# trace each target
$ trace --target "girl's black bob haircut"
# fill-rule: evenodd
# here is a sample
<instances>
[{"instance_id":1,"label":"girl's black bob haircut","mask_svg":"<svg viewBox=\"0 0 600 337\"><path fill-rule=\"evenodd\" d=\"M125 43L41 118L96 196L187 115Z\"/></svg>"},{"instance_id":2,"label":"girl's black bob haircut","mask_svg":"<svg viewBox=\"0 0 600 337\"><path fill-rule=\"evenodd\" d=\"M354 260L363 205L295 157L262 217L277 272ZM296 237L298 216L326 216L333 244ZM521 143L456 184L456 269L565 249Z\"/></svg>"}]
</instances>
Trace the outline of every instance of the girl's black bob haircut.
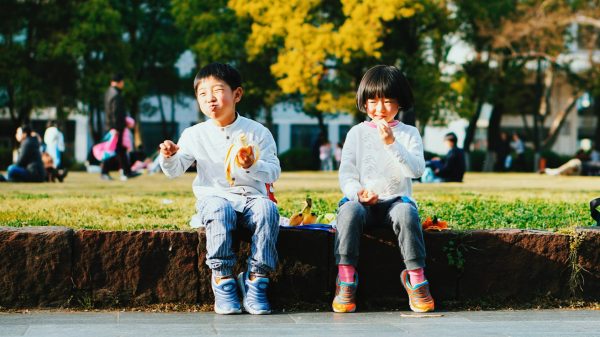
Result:
<instances>
[{"instance_id":1,"label":"girl's black bob haircut","mask_svg":"<svg viewBox=\"0 0 600 337\"><path fill-rule=\"evenodd\" d=\"M194 92L197 96L197 88L201 81L204 79L212 76L227 83L232 90L234 90L242 86L242 80L241 75L238 70L231 66L227 64L217 63L212 63L200 69L200 70L196 75L194 81Z\"/></svg>"},{"instance_id":2,"label":"girl's black bob haircut","mask_svg":"<svg viewBox=\"0 0 600 337\"><path fill-rule=\"evenodd\" d=\"M364 75L360 83L357 91L356 100L357 107L361 112L366 113L365 105L369 99L380 98L397 99L401 111L406 111L413 107L414 101L412 90L408 81L399 69L393 66L382 65L378 65L369 69Z\"/></svg>"}]
</instances>

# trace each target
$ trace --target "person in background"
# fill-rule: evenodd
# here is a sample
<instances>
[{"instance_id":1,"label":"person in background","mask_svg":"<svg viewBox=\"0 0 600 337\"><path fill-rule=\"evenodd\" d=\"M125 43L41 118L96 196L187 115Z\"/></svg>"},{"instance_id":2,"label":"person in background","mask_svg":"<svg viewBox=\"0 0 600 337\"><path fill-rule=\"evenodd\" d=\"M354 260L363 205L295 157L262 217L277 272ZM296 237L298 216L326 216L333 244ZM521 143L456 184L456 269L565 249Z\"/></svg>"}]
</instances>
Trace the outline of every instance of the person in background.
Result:
<instances>
[{"instance_id":1,"label":"person in background","mask_svg":"<svg viewBox=\"0 0 600 337\"><path fill-rule=\"evenodd\" d=\"M16 162L8 167L6 177L0 175L0 181L21 182L41 182L45 181L46 172L42 161L40 149L40 143L37 136L34 133L30 125L24 124L16 130L15 138L20 145Z\"/></svg>"},{"instance_id":2,"label":"person in background","mask_svg":"<svg viewBox=\"0 0 600 337\"><path fill-rule=\"evenodd\" d=\"M343 146L341 142L338 142L334 150L335 168L337 170L339 170L340 165L341 161L342 151Z\"/></svg>"},{"instance_id":3,"label":"person in background","mask_svg":"<svg viewBox=\"0 0 600 337\"><path fill-rule=\"evenodd\" d=\"M116 74L112 77L110 85L106 92L104 101L105 105L106 123L106 131L115 130L117 139L115 154L122 172L121 179L123 181L140 175L132 172L126 149L124 145L125 130L127 126L126 119L125 103L121 93L125 84L124 79L122 74ZM108 181L113 180L109 174L111 158L105 158L102 162L101 179Z\"/></svg>"},{"instance_id":4,"label":"person in background","mask_svg":"<svg viewBox=\"0 0 600 337\"><path fill-rule=\"evenodd\" d=\"M435 158L426 163L427 168L421 182L462 182L466 167L464 152L457 145L457 136L452 131L444 136L444 143L449 150L444 159Z\"/></svg>"},{"instance_id":5,"label":"person in background","mask_svg":"<svg viewBox=\"0 0 600 337\"><path fill-rule=\"evenodd\" d=\"M53 120L47 122L47 127L44 134L45 152L52 158L54 167L57 169L63 168L62 155L65 150L64 137L63 133L58 129L57 122Z\"/></svg>"},{"instance_id":6,"label":"person in background","mask_svg":"<svg viewBox=\"0 0 600 337\"><path fill-rule=\"evenodd\" d=\"M52 182L58 180L62 183L67 174L67 170L64 166L62 159L65 150L64 137L63 133L59 130L57 122L54 120L49 120L44 135L45 150L42 154L42 158L46 171L47 177L47 181Z\"/></svg>"},{"instance_id":7,"label":"person in background","mask_svg":"<svg viewBox=\"0 0 600 337\"><path fill-rule=\"evenodd\" d=\"M498 147L496 151L497 155L497 159L496 161L494 170L497 172L502 172L507 171L510 169L512 162L510 141L507 132L502 131L500 134L500 140L498 144Z\"/></svg>"},{"instance_id":8,"label":"person in background","mask_svg":"<svg viewBox=\"0 0 600 337\"><path fill-rule=\"evenodd\" d=\"M513 166L516 171L525 171L525 147L524 143L518 133L514 132L512 136L512 141L510 144L511 148L514 150L515 154L513 161Z\"/></svg>"},{"instance_id":9,"label":"person in background","mask_svg":"<svg viewBox=\"0 0 600 337\"><path fill-rule=\"evenodd\" d=\"M331 171L332 169L332 158L331 154L332 152L331 143L326 138L322 143L319 148L319 155L320 163L321 163L320 167L322 171Z\"/></svg>"}]
</instances>

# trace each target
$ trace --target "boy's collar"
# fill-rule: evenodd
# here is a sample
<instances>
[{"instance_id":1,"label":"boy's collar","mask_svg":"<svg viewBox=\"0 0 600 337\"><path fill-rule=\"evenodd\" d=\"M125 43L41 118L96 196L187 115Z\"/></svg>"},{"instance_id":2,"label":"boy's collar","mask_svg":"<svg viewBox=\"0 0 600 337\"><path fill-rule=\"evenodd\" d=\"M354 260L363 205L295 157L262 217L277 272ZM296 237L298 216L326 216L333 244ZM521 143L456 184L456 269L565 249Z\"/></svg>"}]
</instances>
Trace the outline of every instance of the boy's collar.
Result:
<instances>
[{"instance_id":1,"label":"boy's collar","mask_svg":"<svg viewBox=\"0 0 600 337\"><path fill-rule=\"evenodd\" d=\"M229 128L237 124L240 120L240 115L236 110L235 114L235 118L230 124L223 126L219 125L213 120L212 119L212 123L215 127L222 128Z\"/></svg>"}]
</instances>

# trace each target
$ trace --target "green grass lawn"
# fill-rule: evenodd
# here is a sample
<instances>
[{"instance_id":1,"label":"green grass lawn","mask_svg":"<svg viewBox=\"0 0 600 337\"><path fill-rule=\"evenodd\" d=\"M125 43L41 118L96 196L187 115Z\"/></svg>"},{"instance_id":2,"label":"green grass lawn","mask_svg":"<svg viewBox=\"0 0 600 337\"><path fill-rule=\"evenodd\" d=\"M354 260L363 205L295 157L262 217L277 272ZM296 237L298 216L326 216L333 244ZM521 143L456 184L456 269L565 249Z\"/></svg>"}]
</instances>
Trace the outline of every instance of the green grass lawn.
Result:
<instances>
[{"instance_id":1,"label":"green grass lawn","mask_svg":"<svg viewBox=\"0 0 600 337\"><path fill-rule=\"evenodd\" d=\"M194 211L195 199L191 190L191 185L194 175L189 174L176 179L169 179L162 175L144 176L125 182L101 182L98 175L74 172L69 174L65 183L22 184L0 183L0 226L65 226L75 228L118 230L151 229L189 229L188 222ZM505 228L540 229L551 230L564 227L592 225L588 204L591 199L600 196L600 177L555 177L533 174L492 174L468 173L463 184L414 184L414 195L419 205L420 218L436 215L447 222L455 230ZM304 172L285 172L275 186L281 214L287 216L302 208L303 201L307 195L312 196L316 212L334 212L340 196L336 173Z\"/></svg>"}]
</instances>

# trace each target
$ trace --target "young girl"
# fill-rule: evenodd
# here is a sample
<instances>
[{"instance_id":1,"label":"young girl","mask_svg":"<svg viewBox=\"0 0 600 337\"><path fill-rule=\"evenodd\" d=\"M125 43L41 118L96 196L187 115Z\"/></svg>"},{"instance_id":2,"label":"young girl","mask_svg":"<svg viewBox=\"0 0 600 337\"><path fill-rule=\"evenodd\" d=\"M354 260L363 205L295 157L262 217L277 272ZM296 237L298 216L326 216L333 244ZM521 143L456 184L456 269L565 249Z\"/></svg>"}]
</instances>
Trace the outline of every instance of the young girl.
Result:
<instances>
[{"instance_id":1,"label":"young girl","mask_svg":"<svg viewBox=\"0 0 600 337\"><path fill-rule=\"evenodd\" d=\"M339 174L339 182L345 197L338 211L335 256L338 267L338 276L336 284L336 294L332 305L334 312L354 312L356 308L355 294L358 284L357 264L359 255L360 238L364 227L382 225L391 226L397 236L406 269L401 272L400 279L408 294L411 310L418 312L434 311L434 304L423 269L425 265L425 247L416 205L412 197L412 178L418 178L423 174L425 167L422 140L417 128L398 122L395 118L399 112L411 108L413 104L413 95L407 80L397 67L380 65L369 69L363 77L357 91L357 108L366 113L372 120L355 126L349 131L343 148Z\"/></svg>"}]
</instances>

